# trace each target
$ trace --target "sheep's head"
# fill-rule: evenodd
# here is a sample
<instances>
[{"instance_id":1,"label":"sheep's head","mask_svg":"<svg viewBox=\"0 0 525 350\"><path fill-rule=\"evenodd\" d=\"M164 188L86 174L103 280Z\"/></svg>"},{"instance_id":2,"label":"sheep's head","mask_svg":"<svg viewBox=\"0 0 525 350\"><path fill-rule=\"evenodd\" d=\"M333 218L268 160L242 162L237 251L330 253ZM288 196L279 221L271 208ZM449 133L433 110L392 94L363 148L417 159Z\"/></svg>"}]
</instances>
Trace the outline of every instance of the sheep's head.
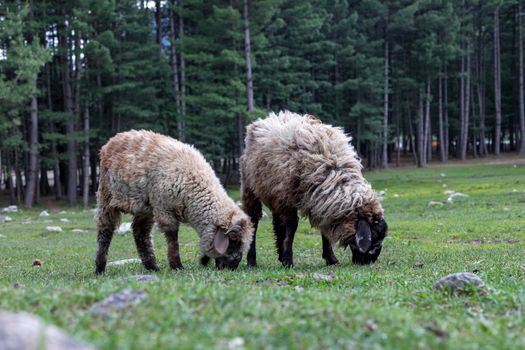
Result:
<instances>
[{"instance_id":1,"label":"sheep's head","mask_svg":"<svg viewBox=\"0 0 525 350\"><path fill-rule=\"evenodd\" d=\"M217 227L213 242L213 257L215 258L216 268L220 270L225 269L235 270L238 266L242 258L242 253L248 248L253 236L253 227L248 217L243 217L236 220L234 219L228 228ZM206 265L209 260L208 256L201 257L201 264Z\"/></svg>"},{"instance_id":2,"label":"sheep's head","mask_svg":"<svg viewBox=\"0 0 525 350\"><path fill-rule=\"evenodd\" d=\"M388 232L388 226L384 218L382 209L376 211L362 210L347 217L341 223L334 225L333 230L334 238L338 239L344 247L350 246L352 253L352 262L355 264L369 264L375 262L380 254L382 247L383 241Z\"/></svg>"}]
</instances>

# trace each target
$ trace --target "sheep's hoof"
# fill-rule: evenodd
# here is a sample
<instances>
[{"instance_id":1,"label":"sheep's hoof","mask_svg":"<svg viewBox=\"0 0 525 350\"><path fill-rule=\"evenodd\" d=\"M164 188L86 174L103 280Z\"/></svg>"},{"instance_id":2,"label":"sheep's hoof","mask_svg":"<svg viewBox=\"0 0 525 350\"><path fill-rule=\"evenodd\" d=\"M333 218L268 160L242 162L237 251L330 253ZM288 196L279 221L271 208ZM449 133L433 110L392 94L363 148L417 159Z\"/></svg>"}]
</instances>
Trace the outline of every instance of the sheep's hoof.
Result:
<instances>
[{"instance_id":1,"label":"sheep's hoof","mask_svg":"<svg viewBox=\"0 0 525 350\"><path fill-rule=\"evenodd\" d=\"M96 267L95 275L96 274L98 276L102 275L105 271L105 267Z\"/></svg>"},{"instance_id":2,"label":"sheep's hoof","mask_svg":"<svg viewBox=\"0 0 525 350\"><path fill-rule=\"evenodd\" d=\"M294 260L283 259L282 263L285 268L292 268L294 266L293 261Z\"/></svg>"},{"instance_id":3,"label":"sheep's hoof","mask_svg":"<svg viewBox=\"0 0 525 350\"><path fill-rule=\"evenodd\" d=\"M183 265L181 264L176 265L174 264L172 265L170 264L171 269L176 270L180 270L184 269Z\"/></svg>"},{"instance_id":4,"label":"sheep's hoof","mask_svg":"<svg viewBox=\"0 0 525 350\"><path fill-rule=\"evenodd\" d=\"M333 257L329 258L327 258L325 259L327 267L328 266L335 265L339 265L339 262L337 258Z\"/></svg>"},{"instance_id":5,"label":"sheep's hoof","mask_svg":"<svg viewBox=\"0 0 525 350\"><path fill-rule=\"evenodd\" d=\"M247 264L248 267L253 268L257 266L256 262L254 261L248 261Z\"/></svg>"},{"instance_id":6,"label":"sheep's hoof","mask_svg":"<svg viewBox=\"0 0 525 350\"><path fill-rule=\"evenodd\" d=\"M149 264L144 264L144 267L148 270L158 272L156 271L160 271L160 269L156 263L147 263Z\"/></svg>"}]
</instances>

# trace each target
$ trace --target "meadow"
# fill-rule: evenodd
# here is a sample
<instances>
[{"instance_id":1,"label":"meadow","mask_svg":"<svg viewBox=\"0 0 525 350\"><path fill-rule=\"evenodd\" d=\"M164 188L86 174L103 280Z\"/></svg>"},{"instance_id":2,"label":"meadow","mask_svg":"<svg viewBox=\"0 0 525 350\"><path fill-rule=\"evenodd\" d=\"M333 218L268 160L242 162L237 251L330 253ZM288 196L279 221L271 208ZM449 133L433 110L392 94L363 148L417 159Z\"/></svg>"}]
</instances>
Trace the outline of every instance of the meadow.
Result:
<instances>
[{"instance_id":1,"label":"meadow","mask_svg":"<svg viewBox=\"0 0 525 350\"><path fill-rule=\"evenodd\" d=\"M245 258L237 271L216 271L213 266L200 267L196 232L186 225L181 228L181 254L184 271L171 271L166 262L166 245L162 232L154 230L156 253L161 269L158 282L146 283L121 280L125 276L149 273L139 263L108 267L106 275L95 277L94 262L96 233L92 210L63 208L46 217L38 216L44 207L7 214L14 220L0 225L0 310L24 311L36 314L77 338L103 349L317 349L322 348L367 349L525 349L525 164L452 166L417 169L395 169L364 174L376 190L385 192L383 203L389 227L389 234L378 262L369 266L352 266L350 251L338 248L334 251L342 264L328 268L321 257L321 240L318 230L311 228L307 220L301 219L294 247L294 269L284 269L276 258L270 216L262 219L258 232L258 267L247 268ZM441 276L460 271L474 272L487 283L486 292L457 296L435 291L432 286ZM124 288L144 289L148 296L146 300L128 309L96 317L89 311L92 304ZM132 234L115 235L109 254L110 261L137 257ZM453 203L428 205L432 202L447 202L445 191L457 191L469 196L453 198ZM63 232L45 232L45 226L62 226ZM37 258L42 261L42 267L32 267L32 261ZM239 189L230 189L231 196L238 199ZM71 231L83 228L83 233Z\"/></svg>"}]
</instances>

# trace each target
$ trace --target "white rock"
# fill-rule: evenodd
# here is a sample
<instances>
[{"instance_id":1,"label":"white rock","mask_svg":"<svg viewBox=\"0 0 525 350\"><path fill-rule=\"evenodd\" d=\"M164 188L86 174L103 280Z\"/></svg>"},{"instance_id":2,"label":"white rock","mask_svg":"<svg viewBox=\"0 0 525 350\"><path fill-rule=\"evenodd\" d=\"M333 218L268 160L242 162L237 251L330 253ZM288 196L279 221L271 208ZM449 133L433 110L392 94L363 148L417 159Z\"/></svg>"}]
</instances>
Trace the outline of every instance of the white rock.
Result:
<instances>
[{"instance_id":1,"label":"white rock","mask_svg":"<svg viewBox=\"0 0 525 350\"><path fill-rule=\"evenodd\" d=\"M445 177L447 175L445 173L441 173L440 175L441 177Z\"/></svg>"},{"instance_id":2,"label":"white rock","mask_svg":"<svg viewBox=\"0 0 525 350\"><path fill-rule=\"evenodd\" d=\"M57 226L48 226L44 229L48 232L61 232L63 231L61 227Z\"/></svg>"},{"instance_id":3,"label":"white rock","mask_svg":"<svg viewBox=\"0 0 525 350\"><path fill-rule=\"evenodd\" d=\"M446 195L450 195L455 193L455 191L453 190L448 189L450 190L445 190L444 193Z\"/></svg>"},{"instance_id":4,"label":"white rock","mask_svg":"<svg viewBox=\"0 0 525 350\"><path fill-rule=\"evenodd\" d=\"M61 218L60 221L66 223L70 222L70 220L66 218Z\"/></svg>"},{"instance_id":5,"label":"white rock","mask_svg":"<svg viewBox=\"0 0 525 350\"><path fill-rule=\"evenodd\" d=\"M399 194L395 193L393 196L393 197L398 198L399 196Z\"/></svg>"},{"instance_id":6,"label":"white rock","mask_svg":"<svg viewBox=\"0 0 525 350\"><path fill-rule=\"evenodd\" d=\"M299 293L304 292L304 288L299 285L296 285L294 289L295 289L295 291Z\"/></svg>"},{"instance_id":7,"label":"white rock","mask_svg":"<svg viewBox=\"0 0 525 350\"><path fill-rule=\"evenodd\" d=\"M121 281L125 282L134 281L147 283L152 282L158 282L160 281L159 277L158 277L154 275L131 275L133 276L128 276L118 279Z\"/></svg>"},{"instance_id":8,"label":"white rock","mask_svg":"<svg viewBox=\"0 0 525 350\"><path fill-rule=\"evenodd\" d=\"M14 220L12 218L8 216L4 216L0 215L0 224Z\"/></svg>"},{"instance_id":9,"label":"white rock","mask_svg":"<svg viewBox=\"0 0 525 350\"><path fill-rule=\"evenodd\" d=\"M134 258L130 259L125 259L114 261L108 263L107 266L118 266L131 263L141 263L141 260L139 259Z\"/></svg>"},{"instance_id":10,"label":"white rock","mask_svg":"<svg viewBox=\"0 0 525 350\"><path fill-rule=\"evenodd\" d=\"M45 210L43 211L38 215L41 217L46 217L51 215Z\"/></svg>"},{"instance_id":11,"label":"white rock","mask_svg":"<svg viewBox=\"0 0 525 350\"><path fill-rule=\"evenodd\" d=\"M45 324L42 320L35 316L27 313L17 312L0 312L0 349L5 350L31 350L42 349L65 350L94 350L96 348L71 337L62 330L54 326Z\"/></svg>"},{"instance_id":12,"label":"white rock","mask_svg":"<svg viewBox=\"0 0 525 350\"><path fill-rule=\"evenodd\" d=\"M239 337L236 337L228 341L228 349L234 350L239 349L243 349L245 344L245 342L243 338Z\"/></svg>"},{"instance_id":13,"label":"white rock","mask_svg":"<svg viewBox=\"0 0 525 350\"><path fill-rule=\"evenodd\" d=\"M141 290L126 289L112 294L103 300L96 303L90 308L91 312L95 315L100 316L106 315L112 312L124 309L130 307L139 303L147 298L147 294Z\"/></svg>"},{"instance_id":14,"label":"white rock","mask_svg":"<svg viewBox=\"0 0 525 350\"><path fill-rule=\"evenodd\" d=\"M444 188L447 188L447 184L442 184L443 189Z\"/></svg>"},{"instance_id":15,"label":"white rock","mask_svg":"<svg viewBox=\"0 0 525 350\"><path fill-rule=\"evenodd\" d=\"M5 238L6 236L2 234L0 234L0 238Z\"/></svg>"},{"instance_id":16,"label":"white rock","mask_svg":"<svg viewBox=\"0 0 525 350\"><path fill-rule=\"evenodd\" d=\"M18 207L15 205L11 205L2 209L2 212L7 212L11 213L16 212L18 211Z\"/></svg>"},{"instance_id":17,"label":"white rock","mask_svg":"<svg viewBox=\"0 0 525 350\"><path fill-rule=\"evenodd\" d=\"M131 223L127 222L121 223L117 230L117 233L120 234L124 234L131 231Z\"/></svg>"},{"instance_id":18,"label":"white rock","mask_svg":"<svg viewBox=\"0 0 525 350\"><path fill-rule=\"evenodd\" d=\"M73 229L72 232L79 233L86 233L89 231L82 229Z\"/></svg>"},{"instance_id":19,"label":"white rock","mask_svg":"<svg viewBox=\"0 0 525 350\"><path fill-rule=\"evenodd\" d=\"M445 204L443 202L435 201L430 201L427 206L427 207L442 206Z\"/></svg>"},{"instance_id":20,"label":"white rock","mask_svg":"<svg viewBox=\"0 0 525 350\"><path fill-rule=\"evenodd\" d=\"M447 197L447 202L449 203L453 203L454 198L461 197L470 197L467 195L459 192L455 192L455 193L450 194L448 198Z\"/></svg>"}]
</instances>

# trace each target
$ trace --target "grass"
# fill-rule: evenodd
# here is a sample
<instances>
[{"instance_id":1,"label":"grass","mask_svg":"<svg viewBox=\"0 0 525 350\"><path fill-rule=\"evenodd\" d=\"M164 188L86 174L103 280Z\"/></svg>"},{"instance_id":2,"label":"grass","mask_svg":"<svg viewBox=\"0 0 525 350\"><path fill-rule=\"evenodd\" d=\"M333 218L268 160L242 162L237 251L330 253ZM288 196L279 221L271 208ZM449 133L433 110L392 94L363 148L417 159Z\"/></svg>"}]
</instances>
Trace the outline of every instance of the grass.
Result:
<instances>
[{"instance_id":1,"label":"grass","mask_svg":"<svg viewBox=\"0 0 525 350\"><path fill-rule=\"evenodd\" d=\"M335 267L326 267L321 257L321 240L317 230L311 228L306 220L301 220L295 242L295 269L285 269L278 263L274 249L270 218L263 219L258 234L258 268L248 270L244 261L236 272L218 271L198 265L197 234L189 227L181 228L182 257L185 270L174 272L167 267L165 242L161 232L155 232L157 258L161 263L160 282L147 284L118 281L123 276L148 273L138 264L110 267L104 277L94 277L95 228L90 211L66 209L68 213L39 217L39 209L10 214L14 221L0 225L0 282L0 309L28 311L103 349L187 349L238 348L240 336L248 349L311 348L390 349L525 349L525 166L499 165L479 166L392 170L365 174L376 190L386 190L384 202L390 233L378 262L370 266L351 266L349 251L335 249L342 265ZM432 285L440 276L459 271L474 271L490 286L486 295L452 296L433 291ZM150 298L133 308L101 318L88 313L89 306L110 294L127 287L145 290ZM128 234L116 236L110 249L110 260L136 257L133 238ZM450 205L427 207L428 201L445 201L447 188L470 195ZM316 272L326 274L333 272L334 281L323 281L313 278ZM44 228L51 225L63 226L63 233L44 233ZM41 268L31 266L35 257L44 261ZM87 229L89 233L72 233L73 228ZM238 191L231 190L232 197L239 197ZM68 218L71 222L63 223L59 218Z\"/></svg>"}]
</instances>

